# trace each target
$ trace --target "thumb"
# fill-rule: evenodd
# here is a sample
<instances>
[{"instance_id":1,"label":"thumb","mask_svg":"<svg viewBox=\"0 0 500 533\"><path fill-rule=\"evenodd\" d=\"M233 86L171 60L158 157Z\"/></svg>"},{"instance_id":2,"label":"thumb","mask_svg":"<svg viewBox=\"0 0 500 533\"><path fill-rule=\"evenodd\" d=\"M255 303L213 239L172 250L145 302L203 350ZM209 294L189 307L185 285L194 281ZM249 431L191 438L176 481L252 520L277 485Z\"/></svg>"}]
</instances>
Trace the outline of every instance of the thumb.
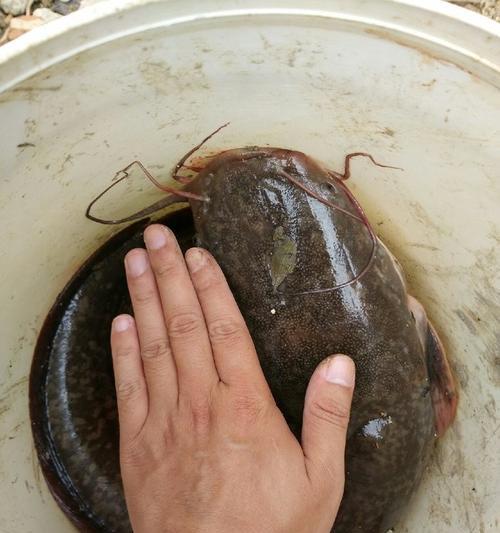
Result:
<instances>
[{"instance_id":1,"label":"thumb","mask_svg":"<svg viewBox=\"0 0 500 533\"><path fill-rule=\"evenodd\" d=\"M344 458L347 428L349 420L355 377L355 367L353 361L345 355L336 355L326 359L317 367L310 380L305 399L302 433L302 445L306 461L306 467L311 480L317 479L343 487L345 475L344 468Z\"/></svg>"}]
</instances>

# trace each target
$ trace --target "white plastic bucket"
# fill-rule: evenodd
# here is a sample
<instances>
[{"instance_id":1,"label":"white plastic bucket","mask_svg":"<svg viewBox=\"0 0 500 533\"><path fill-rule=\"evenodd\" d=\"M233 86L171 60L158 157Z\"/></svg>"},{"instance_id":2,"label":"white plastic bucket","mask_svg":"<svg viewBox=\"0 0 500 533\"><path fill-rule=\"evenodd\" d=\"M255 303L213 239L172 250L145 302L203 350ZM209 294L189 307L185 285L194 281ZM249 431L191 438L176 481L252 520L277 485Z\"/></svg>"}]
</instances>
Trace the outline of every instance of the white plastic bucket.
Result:
<instances>
[{"instance_id":1,"label":"white plastic bucket","mask_svg":"<svg viewBox=\"0 0 500 533\"><path fill-rule=\"evenodd\" d=\"M461 398L456 423L437 446L433 460L398 532L486 532L499 530L499 403L500 231L500 33L498 24L439 1L335 0L177 0L165 1L117 0L96 5L35 30L0 49L0 340L0 529L1 533L72 531L70 525L49 494L40 473L30 433L27 386L34 343L43 320L56 296L78 267L117 228L100 226L83 218L86 204L109 183L115 172L137 157L158 176L166 176L178 158L223 122L232 122L214 141L218 148L267 143L302 150L340 170L345 153L362 150L404 171L377 168L364 161L355 162L351 185L376 229L404 265L413 293L423 302L445 342L460 383Z\"/></svg>"}]
</instances>

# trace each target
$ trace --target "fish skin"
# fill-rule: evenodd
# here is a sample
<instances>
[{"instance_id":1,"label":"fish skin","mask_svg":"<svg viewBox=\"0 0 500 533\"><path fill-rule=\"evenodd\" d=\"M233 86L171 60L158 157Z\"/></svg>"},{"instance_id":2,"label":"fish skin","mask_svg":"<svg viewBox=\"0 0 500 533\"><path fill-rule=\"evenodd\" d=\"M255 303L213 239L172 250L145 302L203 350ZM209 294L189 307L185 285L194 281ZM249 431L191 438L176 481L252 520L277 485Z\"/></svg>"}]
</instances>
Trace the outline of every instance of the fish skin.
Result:
<instances>
[{"instance_id":1,"label":"fish skin","mask_svg":"<svg viewBox=\"0 0 500 533\"><path fill-rule=\"evenodd\" d=\"M209 163L188 186L188 190L209 198L207 202L190 201L199 243L213 254L224 271L252 335L263 369L278 406L283 412L294 434L300 439L304 396L311 373L325 357L337 353L347 354L355 361L357 372L356 384L348 433L345 494L333 530L337 533L383 533L395 524L419 482L435 438L434 418L425 350L419 338L415 320L408 306L408 297L402 273L385 246L377 244L371 267L360 279L342 288L335 287L352 279L363 270L369 260L373 242L366 225L312 197L283 176L279 169L284 170L320 196L355 215L359 215L342 187L331 182L329 172L303 153L283 149L255 147L224 152ZM294 243L294 264L281 269L286 275L277 286L270 267L276 263L276 228L281 238Z\"/></svg>"},{"instance_id":2,"label":"fish skin","mask_svg":"<svg viewBox=\"0 0 500 533\"><path fill-rule=\"evenodd\" d=\"M304 393L313 369L325 356L340 352L350 355L357 364L357 382L348 434L345 493L333 532L383 533L393 526L418 484L434 439L435 427L441 434L454 418L457 399L455 384L442 345L421 304L408 294L401 266L379 240L369 269L358 281L351 282L367 265L374 247L372 238L341 184L332 181L328 171L300 152L258 147L221 152L186 188L211 201L207 202L190 201L201 244L212 251L224 270L250 328L265 373L275 397L296 437L300 439ZM116 412L109 346L96 333L107 335L99 326L130 307L121 266L125 250L142 242L140 232L146 220L120 234L89 259L59 297L43 328L30 381L31 415L37 449L49 487L66 514L83 531L130 531L119 473ZM183 250L192 245L192 219L188 209L164 220L175 231ZM304 192L282 174L283 169L310 190L353 215L334 210ZM95 408L107 408L96 421ZM162 206L180 199L166 196ZM67 432L66 417L71 421L74 432ZM105 487L105 499L96 489L97 485ZM89 461L97 462L95 471L88 468ZM75 313L75 320L68 320L67 313ZM104 290L112 293L103 299Z\"/></svg>"}]
</instances>

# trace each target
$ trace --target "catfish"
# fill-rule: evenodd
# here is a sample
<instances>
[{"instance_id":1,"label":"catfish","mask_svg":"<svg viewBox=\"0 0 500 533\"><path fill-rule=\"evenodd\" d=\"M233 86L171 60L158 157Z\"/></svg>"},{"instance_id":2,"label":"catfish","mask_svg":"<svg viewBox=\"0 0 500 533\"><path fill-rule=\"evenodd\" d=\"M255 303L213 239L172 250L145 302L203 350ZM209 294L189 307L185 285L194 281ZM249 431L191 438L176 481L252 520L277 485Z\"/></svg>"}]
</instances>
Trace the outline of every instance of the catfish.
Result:
<instances>
[{"instance_id":1,"label":"catfish","mask_svg":"<svg viewBox=\"0 0 500 533\"><path fill-rule=\"evenodd\" d=\"M191 207L199 245L212 252L224 272L252 335L261 364L277 404L295 435L300 440L305 390L315 367L328 355L340 353L349 355L355 362L357 374L346 448L346 480L344 496L332 531L336 533L383 533L394 526L418 485L435 441L453 421L457 405L457 389L443 346L422 305L409 294L401 266L376 235L360 205L346 186L351 158L365 153L348 154L343 174L328 169L301 152L281 148L249 147L224 151L197 166L184 164L197 145L176 167L175 174L184 166L197 172L193 179L182 178L182 189L159 186L171 194L150 207L122 220L106 221L96 218L87 209L87 216L95 221L117 223L144 216L171 203L187 200Z\"/></svg>"}]
</instances>

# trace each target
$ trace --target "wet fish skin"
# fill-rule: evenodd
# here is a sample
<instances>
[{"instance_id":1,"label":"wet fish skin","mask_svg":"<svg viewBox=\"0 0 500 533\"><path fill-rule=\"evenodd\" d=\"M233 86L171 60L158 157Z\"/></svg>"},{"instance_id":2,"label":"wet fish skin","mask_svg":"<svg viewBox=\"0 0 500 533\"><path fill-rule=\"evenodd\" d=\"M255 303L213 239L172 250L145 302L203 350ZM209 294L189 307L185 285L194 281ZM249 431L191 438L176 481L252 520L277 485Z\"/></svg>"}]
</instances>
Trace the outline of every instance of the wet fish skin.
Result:
<instances>
[{"instance_id":1,"label":"wet fish skin","mask_svg":"<svg viewBox=\"0 0 500 533\"><path fill-rule=\"evenodd\" d=\"M342 187L330 183L328 171L302 153L276 148L256 148L229 150L213 159L188 187L190 191L209 198L208 202L191 201L199 242L215 256L226 275L251 332L265 374L277 403L295 434L300 439L304 395L311 374L320 361L331 354L346 353L356 362L357 379L348 434L345 493L334 529L335 533L380 533L393 526L419 482L435 437L434 420L425 350L419 338L414 318L408 306L408 295L399 269L385 246L377 244L372 266L360 280L339 289L335 287L355 277L368 264L373 242L365 225L341 212L330 208L307 194L280 173L283 169L317 194L353 214L358 214ZM283 268L278 268L280 248L285 251Z\"/></svg>"}]
</instances>

